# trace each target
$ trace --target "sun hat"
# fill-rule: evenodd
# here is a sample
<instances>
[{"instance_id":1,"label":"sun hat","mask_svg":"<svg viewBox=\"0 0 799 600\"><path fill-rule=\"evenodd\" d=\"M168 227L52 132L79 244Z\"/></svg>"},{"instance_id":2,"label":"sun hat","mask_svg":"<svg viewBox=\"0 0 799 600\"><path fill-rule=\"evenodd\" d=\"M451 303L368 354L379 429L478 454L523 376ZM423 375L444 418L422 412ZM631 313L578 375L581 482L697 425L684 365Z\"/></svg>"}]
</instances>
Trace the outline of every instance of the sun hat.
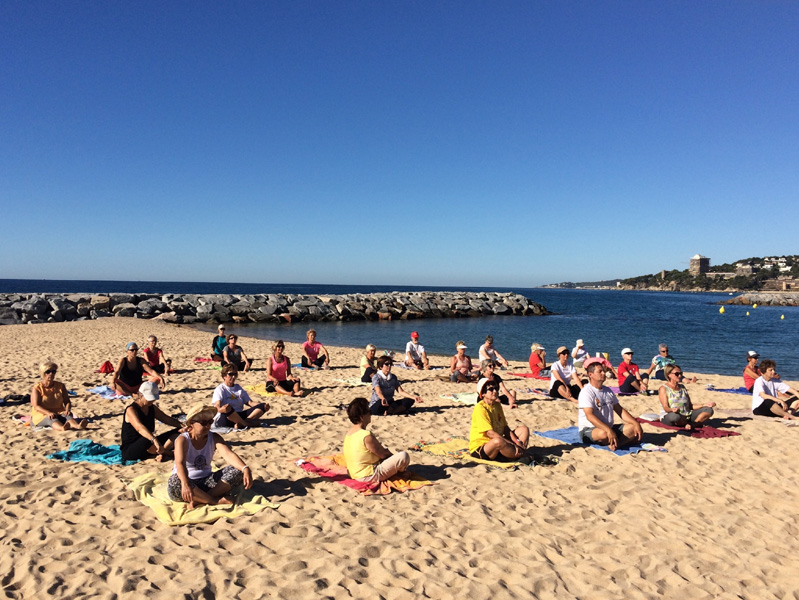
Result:
<instances>
[{"instance_id":1,"label":"sun hat","mask_svg":"<svg viewBox=\"0 0 799 600\"><path fill-rule=\"evenodd\" d=\"M456 346L456 349L466 349L469 347L464 344L460 344Z\"/></svg>"},{"instance_id":2,"label":"sun hat","mask_svg":"<svg viewBox=\"0 0 799 600\"><path fill-rule=\"evenodd\" d=\"M621 354L623 356L626 354L633 354L633 350L628 347L626 347L622 349Z\"/></svg>"},{"instance_id":3,"label":"sun hat","mask_svg":"<svg viewBox=\"0 0 799 600\"><path fill-rule=\"evenodd\" d=\"M750 358L759 358L760 355L755 351L751 350L749 352L748 350L747 357Z\"/></svg>"},{"instance_id":4,"label":"sun hat","mask_svg":"<svg viewBox=\"0 0 799 600\"><path fill-rule=\"evenodd\" d=\"M483 389L488 383L492 382L492 379L486 378L482 378L478 381L477 386L477 392L479 397L483 397Z\"/></svg>"},{"instance_id":5,"label":"sun hat","mask_svg":"<svg viewBox=\"0 0 799 600\"><path fill-rule=\"evenodd\" d=\"M198 418L207 413L211 418L215 416L218 410L213 406L199 402L191 407L187 412L186 423L189 424L196 420L201 420Z\"/></svg>"},{"instance_id":6,"label":"sun hat","mask_svg":"<svg viewBox=\"0 0 799 600\"><path fill-rule=\"evenodd\" d=\"M556 353L558 355L565 351L568 352L568 348L565 346L561 346L557 348Z\"/></svg>"},{"instance_id":7,"label":"sun hat","mask_svg":"<svg viewBox=\"0 0 799 600\"><path fill-rule=\"evenodd\" d=\"M139 392L146 400L150 401L154 401L158 400L160 396L160 392L156 384L150 381L144 381L139 388Z\"/></svg>"},{"instance_id":8,"label":"sun hat","mask_svg":"<svg viewBox=\"0 0 799 600\"><path fill-rule=\"evenodd\" d=\"M584 342L582 339L578 339L576 342L576 346L579 347L584 347Z\"/></svg>"},{"instance_id":9,"label":"sun hat","mask_svg":"<svg viewBox=\"0 0 799 600\"><path fill-rule=\"evenodd\" d=\"M417 331L413 331L411 334L411 338L418 338L419 336L418 332Z\"/></svg>"}]
</instances>

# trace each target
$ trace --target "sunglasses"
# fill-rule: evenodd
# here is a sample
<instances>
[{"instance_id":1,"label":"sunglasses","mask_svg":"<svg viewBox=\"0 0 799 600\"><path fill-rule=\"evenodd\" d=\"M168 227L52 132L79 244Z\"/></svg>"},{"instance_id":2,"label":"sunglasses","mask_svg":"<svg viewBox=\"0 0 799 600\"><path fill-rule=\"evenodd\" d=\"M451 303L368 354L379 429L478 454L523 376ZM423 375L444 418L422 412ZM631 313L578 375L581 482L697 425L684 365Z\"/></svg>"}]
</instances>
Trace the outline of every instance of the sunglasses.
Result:
<instances>
[{"instance_id":1,"label":"sunglasses","mask_svg":"<svg viewBox=\"0 0 799 600\"><path fill-rule=\"evenodd\" d=\"M498 387L494 386L486 386L484 389L485 392L492 391L498 391Z\"/></svg>"},{"instance_id":2,"label":"sunglasses","mask_svg":"<svg viewBox=\"0 0 799 600\"><path fill-rule=\"evenodd\" d=\"M568 351L563 351L558 354L560 355L567 355L568 353Z\"/></svg>"},{"instance_id":3,"label":"sunglasses","mask_svg":"<svg viewBox=\"0 0 799 600\"><path fill-rule=\"evenodd\" d=\"M134 348L129 348L128 351L138 352L138 348L136 347L132 347Z\"/></svg>"},{"instance_id":4,"label":"sunglasses","mask_svg":"<svg viewBox=\"0 0 799 600\"><path fill-rule=\"evenodd\" d=\"M680 376L682 376L683 373L681 371L679 372L673 371L672 370L671 375Z\"/></svg>"},{"instance_id":5,"label":"sunglasses","mask_svg":"<svg viewBox=\"0 0 799 600\"><path fill-rule=\"evenodd\" d=\"M210 419L206 420L201 420L193 421L198 424L199 424L204 427L208 427L212 425L213 423L213 419Z\"/></svg>"},{"instance_id":6,"label":"sunglasses","mask_svg":"<svg viewBox=\"0 0 799 600\"><path fill-rule=\"evenodd\" d=\"M58 372L57 371L56 369L49 369L45 371L45 374L54 375Z\"/></svg>"}]
</instances>

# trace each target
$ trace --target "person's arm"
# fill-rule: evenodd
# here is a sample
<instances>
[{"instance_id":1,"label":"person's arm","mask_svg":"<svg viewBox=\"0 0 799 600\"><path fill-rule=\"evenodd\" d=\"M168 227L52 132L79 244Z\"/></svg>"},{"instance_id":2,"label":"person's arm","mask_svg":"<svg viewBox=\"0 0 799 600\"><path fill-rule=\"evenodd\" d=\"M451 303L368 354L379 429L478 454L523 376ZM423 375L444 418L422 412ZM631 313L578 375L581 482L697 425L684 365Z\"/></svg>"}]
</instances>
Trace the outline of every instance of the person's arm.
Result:
<instances>
[{"instance_id":1,"label":"person's arm","mask_svg":"<svg viewBox=\"0 0 799 600\"><path fill-rule=\"evenodd\" d=\"M485 350L485 348L483 344L479 349L478 356L480 360L481 361L490 359L490 358Z\"/></svg>"},{"instance_id":2,"label":"person's arm","mask_svg":"<svg viewBox=\"0 0 799 600\"><path fill-rule=\"evenodd\" d=\"M581 389L583 389L583 383L578 374L576 370L572 373L572 374L570 379Z\"/></svg>"},{"instance_id":3,"label":"person's arm","mask_svg":"<svg viewBox=\"0 0 799 600\"><path fill-rule=\"evenodd\" d=\"M295 381L298 379L292 374L291 367L291 362L289 358L285 356L286 364L286 376L287 380L291 381Z\"/></svg>"},{"instance_id":4,"label":"person's arm","mask_svg":"<svg viewBox=\"0 0 799 600\"><path fill-rule=\"evenodd\" d=\"M156 406L154 406L154 415L156 419L165 424L173 427L182 428L184 427L184 423L181 422L177 419L165 413L159 408Z\"/></svg>"},{"instance_id":5,"label":"person's arm","mask_svg":"<svg viewBox=\"0 0 799 600\"><path fill-rule=\"evenodd\" d=\"M500 362L506 367L510 366L508 362L495 348L494 352L497 359Z\"/></svg>"},{"instance_id":6,"label":"person's arm","mask_svg":"<svg viewBox=\"0 0 799 600\"><path fill-rule=\"evenodd\" d=\"M162 452L162 447L153 432L146 428L139 418L134 409L130 406L126 409L124 417L127 422L132 425L140 436L152 442L158 452ZM156 412L155 414L157 419L158 412Z\"/></svg>"},{"instance_id":7,"label":"person's arm","mask_svg":"<svg viewBox=\"0 0 799 600\"><path fill-rule=\"evenodd\" d=\"M451 358L450 366L450 370L453 374L456 370L457 359L457 355L456 355Z\"/></svg>"},{"instance_id":8,"label":"person's arm","mask_svg":"<svg viewBox=\"0 0 799 600\"><path fill-rule=\"evenodd\" d=\"M504 380L500 382L500 388L502 392L515 402L516 400L516 394L515 392L508 389L505 384Z\"/></svg>"},{"instance_id":9,"label":"person's arm","mask_svg":"<svg viewBox=\"0 0 799 600\"><path fill-rule=\"evenodd\" d=\"M325 357L324 365L325 364L329 364L329 360L330 360L329 354L325 347L325 346L320 344L320 351Z\"/></svg>"},{"instance_id":10,"label":"person's arm","mask_svg":"<svg viewBox=\"0 0 799 600\"><path fill-rule=\"evenodd\" d=\"M748 375L750 377L754 380L755 380L760 376L748 365L747 365L744 370L744 375Z\"/></svg>"},{"instance_id":11,"label":"person's arm","mask_svg":"<svg viewBox=\"0 0 799 600\"><path fill-rule=\"evenodd\" d=\"M365 448L377 456L382 460L384 460L392 456L391 452L382 446L375 436L370 434L363 439Z\"/></svg>"},{"instance_id":12,"label":"person's arm","mask_svg":"<svg viewBox=\"0 0 799 600\"><path fill-rule=\"evenodd\" d=\"M271 355L266 361L266 377L267 381L270 381L276 384L279 382L272 374L273 366L273 359Z\"/></svg>"},{"instance_id":13,"label":"person's arm","mask_svg":"<svg viewBox=\"0 0 799 600\"><path fill-rule=\"evenodd\" d=\"M138 359L144 370L146 372L152 377L158 380L158 386L162 391L165 387L165 380L149 366L149 363L143 358L139 357Z\"/></svg>"},{"instance_id":14,"label":"person's arm","mask_svg":"<svg viewBox=\"0 0 799 600\"><path fill-rule=\"evenodd\" d=\"M521 441L510 428L506 424L502 437L511 441L515 446L521 450L526 450L526 448Z\"/></svg>"},{"instance_id":15,"label":"person's arm","mask_svg":"<svg viewBox=\"0 0 799 600\"><path fill-rule=\"evenodd\" d=\"M634 426L634 436L637 441L640 441L643 433L642 428L639 422L619 404L615 404L614 409L615 413L621 418L623 422L630 424Z\"/></svg>"},{"instance_id":16,"label":"person's arm","mask_svg":"<svg viewBox=\"0 0 799 600\"><path fill-rule=\"evenodd\" d=\"M380 385L378 385L377 380L378 374L373 377L372 389L380 400L382 406L388 406L388 403L382 392Z\"/></svg>"},{"instance_id":17,"label":"person's arm","mask_svg":"<svg viewBox=\"0 0 799 600\"><path fill-rule=\"evenodd\" d=\"M215 451L218 451L227 464L243 472L243 481L245 489L250 489L252 486L252 475L250 467L230 448L220 435L213 433L213 437L215 446Z\"/></svg>"},{"instance_id":18,"label":"person's arm","mask_svg":"<svg viewBox=\"0 0 799 600\"><path fill-rule=\"evenodd\" d=\"M187 441L185 437L181 436L175 440L174 452L175 460L176 473L181 483L181 495L184 501L188 503L193 509L193 501L192 490L185 462L186 459Z\"/></svg>"},{"instance_id":19,"label":"person's arm","mask_svg":"<svg viewBox=\"0 0 799 600\"><path fill-rule=\"evenodd\" d=\"M422 351L421 356L424 367L427 368L429 367L429 361L425 351Z\"/></svg>"},{"instance_id":20,"label":"person's arm","mask_svg":"<svg viewBox=\"0 0 799 600\"><path fill-rule=\"evenodd\" d=\"M245 372L249 371L251 364L251 362L247 357L242 348L241 351L241 356L245 364L244 372Z\"/></svg>"},{"instance_id":21,"label":"person's arm","mask_svg":"<svg viewBox=\"0 0 799 600\"><path fill-rule=\"evenodd\" d=\"M422 398L406 392L401 388L401 385L397 384L396 391L400 396L419 402L422 401Z\"/></svg>"},{"instance_id":22,"label":"person's arm","mask_svg":"<svg viewBox=\"0 0 799 600\"><path fill-rule=\"evenodd\" d=\"M120 373L123 368L124 362L126 360L123 356L119 361L113 376L112 380L113 384L120 382L119 377Z\"/></svg>"}]
</instances>

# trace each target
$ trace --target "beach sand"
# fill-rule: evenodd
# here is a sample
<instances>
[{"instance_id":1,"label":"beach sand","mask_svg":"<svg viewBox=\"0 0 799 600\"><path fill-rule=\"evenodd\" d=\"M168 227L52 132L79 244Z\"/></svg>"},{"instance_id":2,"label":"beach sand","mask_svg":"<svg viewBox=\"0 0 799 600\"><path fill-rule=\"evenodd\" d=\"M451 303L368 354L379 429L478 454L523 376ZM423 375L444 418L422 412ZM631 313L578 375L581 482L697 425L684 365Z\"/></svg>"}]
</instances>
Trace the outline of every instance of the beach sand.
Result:
<instances>
[{"instance_id":1,"label":"beach sand","mask_svg":"<svg viewBox=\"0 0 799 600\"><path fill-rule=\"evenodd\" d=\"M799 596L799 579L792 565L799 551L799 530L795 517L799 429L742 416L711 420L712 425L735 429L741 436L701 440L644 425L645 439L669 450L619 457L603 450L568 447L533 435L530 445L551 450L561 462L509 472L411 451L412 469L436 484L409 493L369 498L296 467L296 458L339 453L348 424L343 406L369 390L334 381L358 376L359 349L331 348L333 370L299 373L314 395L301 399L269 396L268 425L225 437L252 468L259 491L281 507L207 525L169 527L161 523L124 485L136 475L172 467L149 461L126 467L50 461L44 455L67 448L71 440L86 437L103 444L118 444L124 402L87 394L87 387L110 382L110 376L93 373L105 359L117 363L128 340L144 345L148 334L154 333L179 373L171 377L158 405L167 413L181 413L197 401L209 401L221 375L192 359L209 354L212 334L157 321L111 318L92 321L2 327L0 342L0 395L27 394L38 379L38 361L49 358L60 364L58 379L79 393L73 400L74 413L95 418L87 432L30 431L11 417L29 413L29 404L0 405L5 458L2 462L0 571L5 598L31 598L45 592L55 597L314 598L656 598L782 598ZM446 392L472 392L474 386L443 381L443 371L418 372L395 370L405 389L425 398L413 416L374 418L371 429L392 451L453 436L468 437L471 408L439 397ZM538 431L575 425L577 408L566 401L530 400L531 394L519 393L520 408L505 412L512 427L517 419ZM699 374L699 383L687 385L696 405L713 399L723 409L747 409L750 397L705 391L705 386L740 387L741 378ZM242 336L238 341L257 368L241 377L241 385L261 384L271 343ZM655 397L626 397L620 401L633 415L658 411ZM544 387L546 382L505 377L510 388ZM299 346L287 343L286 355L299 363ZM448 367L449 357L432 357L432 365Z\"/></svg>"}]
</instances>

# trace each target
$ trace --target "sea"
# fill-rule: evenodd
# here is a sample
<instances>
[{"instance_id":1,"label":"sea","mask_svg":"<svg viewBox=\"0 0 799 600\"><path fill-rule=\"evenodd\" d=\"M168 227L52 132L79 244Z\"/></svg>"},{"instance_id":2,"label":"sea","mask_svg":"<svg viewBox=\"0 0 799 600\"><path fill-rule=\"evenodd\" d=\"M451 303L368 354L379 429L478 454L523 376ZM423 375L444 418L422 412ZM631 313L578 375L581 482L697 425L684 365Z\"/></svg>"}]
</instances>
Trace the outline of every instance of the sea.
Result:
<instances>
[{"instance_id":1,"label":"sea","mask_svg":"<svg viewBox=\"0 0 799 600\"><path fill-rule=\"evenodd\" d=\"M577 339L583 339L589 353L607 353L614 365L621 362L621 348L630 347L634 352L634 361L646 368L662 343L668 343L671 354L687 372L740 375L745 365L746 351L755 350L764 358L776 359L782 379L799 380L799 358L795 344L799 338L799 307L725 306L724 314L719 311L719 302L731 296L725 293L700 293L532 288L413 287L409 286L158 282L132 281L20 280L0 279L0 293L58 293L257 294L261 293L334 294L435 290L446 291L509 291L521 294L545 306L555 315L518 317L499 316L457 319L432 319L400 321L228 325L228 331L267 340L304 341L306 329L312 327L318 331L317 340L329 346L365 347L369 343L376 344L379 354L386 350L402 353L412 331L418 331L428 354L453 355L457 341L464 340L469 348L466 352L474 358L486 335L492 335L499 352L508 360L528 360L533 341L546 347L548 363L555 360L555 349L562 345L572 349ZM214 333L215 325L197 325L199 329Z\"/></svg>"}]
</instances>

